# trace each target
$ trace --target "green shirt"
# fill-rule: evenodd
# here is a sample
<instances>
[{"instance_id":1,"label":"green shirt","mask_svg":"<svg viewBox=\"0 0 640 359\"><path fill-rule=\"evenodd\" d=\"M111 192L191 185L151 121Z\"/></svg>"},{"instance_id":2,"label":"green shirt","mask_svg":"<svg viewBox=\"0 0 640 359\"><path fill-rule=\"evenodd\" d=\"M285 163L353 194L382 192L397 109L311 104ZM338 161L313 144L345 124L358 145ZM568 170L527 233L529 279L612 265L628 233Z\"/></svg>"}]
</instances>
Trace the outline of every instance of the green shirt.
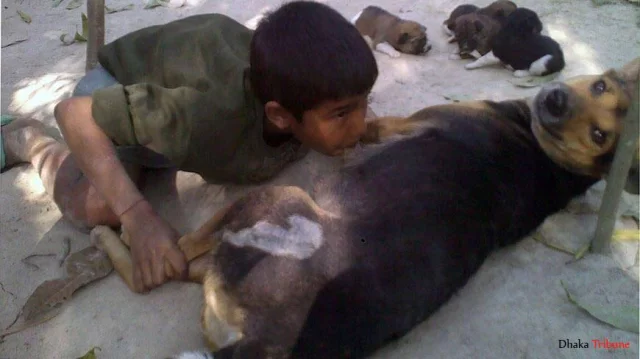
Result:
<instances>
[{"instance_id":1,"label":"green shirt","mask_svg":"<svg viewBox=\"0 0 640 359\"><path fill-rule=\"evenodd\" d=\"M116 146L141 145L165 156L181 170L198 173L208 182L256 183L271 178L290 162L303 157L307 150L293 139L277 147L266 145L263 136L264 109L251 91L247 75L252 31L229 17L218 14L207 14L188 17L162 25L145 28L126 35L104 46L99 52L99 62L120 83L94 92L92 110L94 119Z\"/></svg>"}]
</instances>

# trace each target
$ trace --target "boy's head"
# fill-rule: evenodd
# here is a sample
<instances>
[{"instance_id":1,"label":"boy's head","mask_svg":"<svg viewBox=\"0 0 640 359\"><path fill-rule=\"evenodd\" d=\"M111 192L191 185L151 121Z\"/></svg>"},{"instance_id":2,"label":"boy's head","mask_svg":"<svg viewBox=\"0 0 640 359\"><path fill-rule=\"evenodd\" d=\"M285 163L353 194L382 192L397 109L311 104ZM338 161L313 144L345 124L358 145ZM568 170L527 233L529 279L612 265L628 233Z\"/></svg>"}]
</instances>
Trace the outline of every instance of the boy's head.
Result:
<instances>
[{"instance_id":1,"label":"boy's head","mask_svg":"<svg viewBox=\"0 0 640 359\"><path fill-rule=\"evenodd\" d=\"M376 61L368 45L354 26L336 11L323 4L307 1L295 1L284 5L264 18L256 29L251 43L250 64L250 79L253 90L258 98L264 104L267 121L279 131L291 133L304 144L315 150L328 155L337 155L356 143L364 131L364 120L367 104L367 96L376 81L378 73Z\"/></svg>"}]
</instances>

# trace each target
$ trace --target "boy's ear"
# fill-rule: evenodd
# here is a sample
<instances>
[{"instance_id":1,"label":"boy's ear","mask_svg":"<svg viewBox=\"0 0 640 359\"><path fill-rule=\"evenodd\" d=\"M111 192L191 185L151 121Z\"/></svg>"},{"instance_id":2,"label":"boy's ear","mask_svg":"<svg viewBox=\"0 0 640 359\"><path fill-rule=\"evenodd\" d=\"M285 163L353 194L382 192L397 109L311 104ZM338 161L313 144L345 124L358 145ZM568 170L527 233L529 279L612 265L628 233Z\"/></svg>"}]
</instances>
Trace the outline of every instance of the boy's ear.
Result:
<instances>
[{"instance_id":1,"label":"boy's ear","mask_svg":"<svg viewBox=\"0 0 640 359\"><path fill-rule=\"evenodd\" d=\"M284 131L288 130L293 122L296 121L294 116L286 109L277 102L273 101L268 101L264 106L265 114L270 123L271 123L280 130Z\"/></svg>"}]
</instances>

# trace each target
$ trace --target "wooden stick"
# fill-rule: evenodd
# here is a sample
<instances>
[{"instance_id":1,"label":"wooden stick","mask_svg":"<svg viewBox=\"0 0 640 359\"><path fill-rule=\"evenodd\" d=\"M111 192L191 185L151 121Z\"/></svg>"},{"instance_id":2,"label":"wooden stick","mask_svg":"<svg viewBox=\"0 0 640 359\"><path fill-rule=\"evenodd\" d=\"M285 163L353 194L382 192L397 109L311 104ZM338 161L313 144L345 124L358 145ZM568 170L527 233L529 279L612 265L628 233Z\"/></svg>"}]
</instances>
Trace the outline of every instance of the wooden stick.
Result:
<instances>
[{"instance_id":1,"label":"wooden stick","mask_svg":"<svg viewBox=\"0 0 640 359\"><path fill-rule=\"evenodd\" d=\"M104 44L105 20L105 0L87 0L87 11L88 33L86 56L86 64L85 71L87 72L98 66L98 51Z\"/></svg>"},{"instance_id":2,"label":"wooden stick","mask_svg":"<svg viewBox=\"0 0 640 359\"><path fill-rule=\"evenodd\" d=\"M640 126L639 122L640 82L637 91L622 127L622 131L611 168L607 178L607 184L603 196L602 203L599 210L598 222L592 243L592 251L598 253L609 253L611 249L610 244L616 220L618 207L623 190L625 186L634 155L637 150Z\"/></svg>"}]
</instances>

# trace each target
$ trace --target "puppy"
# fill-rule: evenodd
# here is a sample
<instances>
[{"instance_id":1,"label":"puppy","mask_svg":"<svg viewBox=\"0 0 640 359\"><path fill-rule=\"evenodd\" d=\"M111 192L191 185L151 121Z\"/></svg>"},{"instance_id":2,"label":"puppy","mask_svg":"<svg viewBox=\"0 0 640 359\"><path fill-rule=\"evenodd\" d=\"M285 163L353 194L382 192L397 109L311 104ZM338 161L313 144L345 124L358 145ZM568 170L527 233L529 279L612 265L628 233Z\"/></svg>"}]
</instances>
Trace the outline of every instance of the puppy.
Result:
<instances>
[{"instance_id":1,"label":"puppy","mask_svg":"<svg viewBox=\"0 0 640 359\"><path fill-rule=\"evenodd\" d=\"M455 32L456 20L461 16L472 13L478 13L476 14L487 16L497 21L501 24L503 24L507 16L517 8L516 4L510 1L499 0L492 3L486 7L482 8L478 8L477 6L468 4L456 7L447 20L443 23L443 28L447 35L451 36L448 40L449 43L456 42Z\"/></svg>"},{"instance_id":2,"label":"puppy","mask_svg":"<svg viewBox=\"0 0 640 359\"><path fill-rule=\"evenodd\" d=\"M404 20L392 14L381 8L374 6L369 6L353 17L352 22L374 50L384 53L392 57L399 57L401 53L413 54L415 55L424 54L431 49L426 32L426 27L414 21L408 20Z\"/></svg>"},{"instance_id":3,"label":"puppy","mask_svg":"<svg viewBox=\"0 0 640 359\"><path fill-rule=\"evenodd\" d=\"M498 63L502 63L514 69L514 76L518 77L535 76L542 76L560 71L564 68L565 64L563 52L559 44L549 37L541 34L543 26L537 14L532 10L525 8L518 8L508 16L506 23L490 41L491 51L472 63L466 65L465 69L473 69Z\"/></svg>"},{"instance_id":4,"label":"puppy","mask_svg":"<svg viewBox=\"0 0 640 359\"><path fill-rule=\"evenodd\" d=\"M459 17L467 14L474 13L478 11L479 7L471 4L464 4L455 8L447 19L443 22L442 27L444 32L450 37L449 42L455 42L455 37L454 35L455 31L455 25L456 21Z\"/></svg>"},{"instance_id":5,"label":"puppy","mask_svg":"<svg viewBox=\"0 0 640 359\"><path fill-rule=\"evenodd\" d=\"M500 23L496 20L488 16L475 13L460 16L456 21L455 32L455 37L458 43L458 53L450 55L450 59L468 58L472 57L479 58L491 51L491 40L500 30Z\"/></svg>"}]
</instances>

